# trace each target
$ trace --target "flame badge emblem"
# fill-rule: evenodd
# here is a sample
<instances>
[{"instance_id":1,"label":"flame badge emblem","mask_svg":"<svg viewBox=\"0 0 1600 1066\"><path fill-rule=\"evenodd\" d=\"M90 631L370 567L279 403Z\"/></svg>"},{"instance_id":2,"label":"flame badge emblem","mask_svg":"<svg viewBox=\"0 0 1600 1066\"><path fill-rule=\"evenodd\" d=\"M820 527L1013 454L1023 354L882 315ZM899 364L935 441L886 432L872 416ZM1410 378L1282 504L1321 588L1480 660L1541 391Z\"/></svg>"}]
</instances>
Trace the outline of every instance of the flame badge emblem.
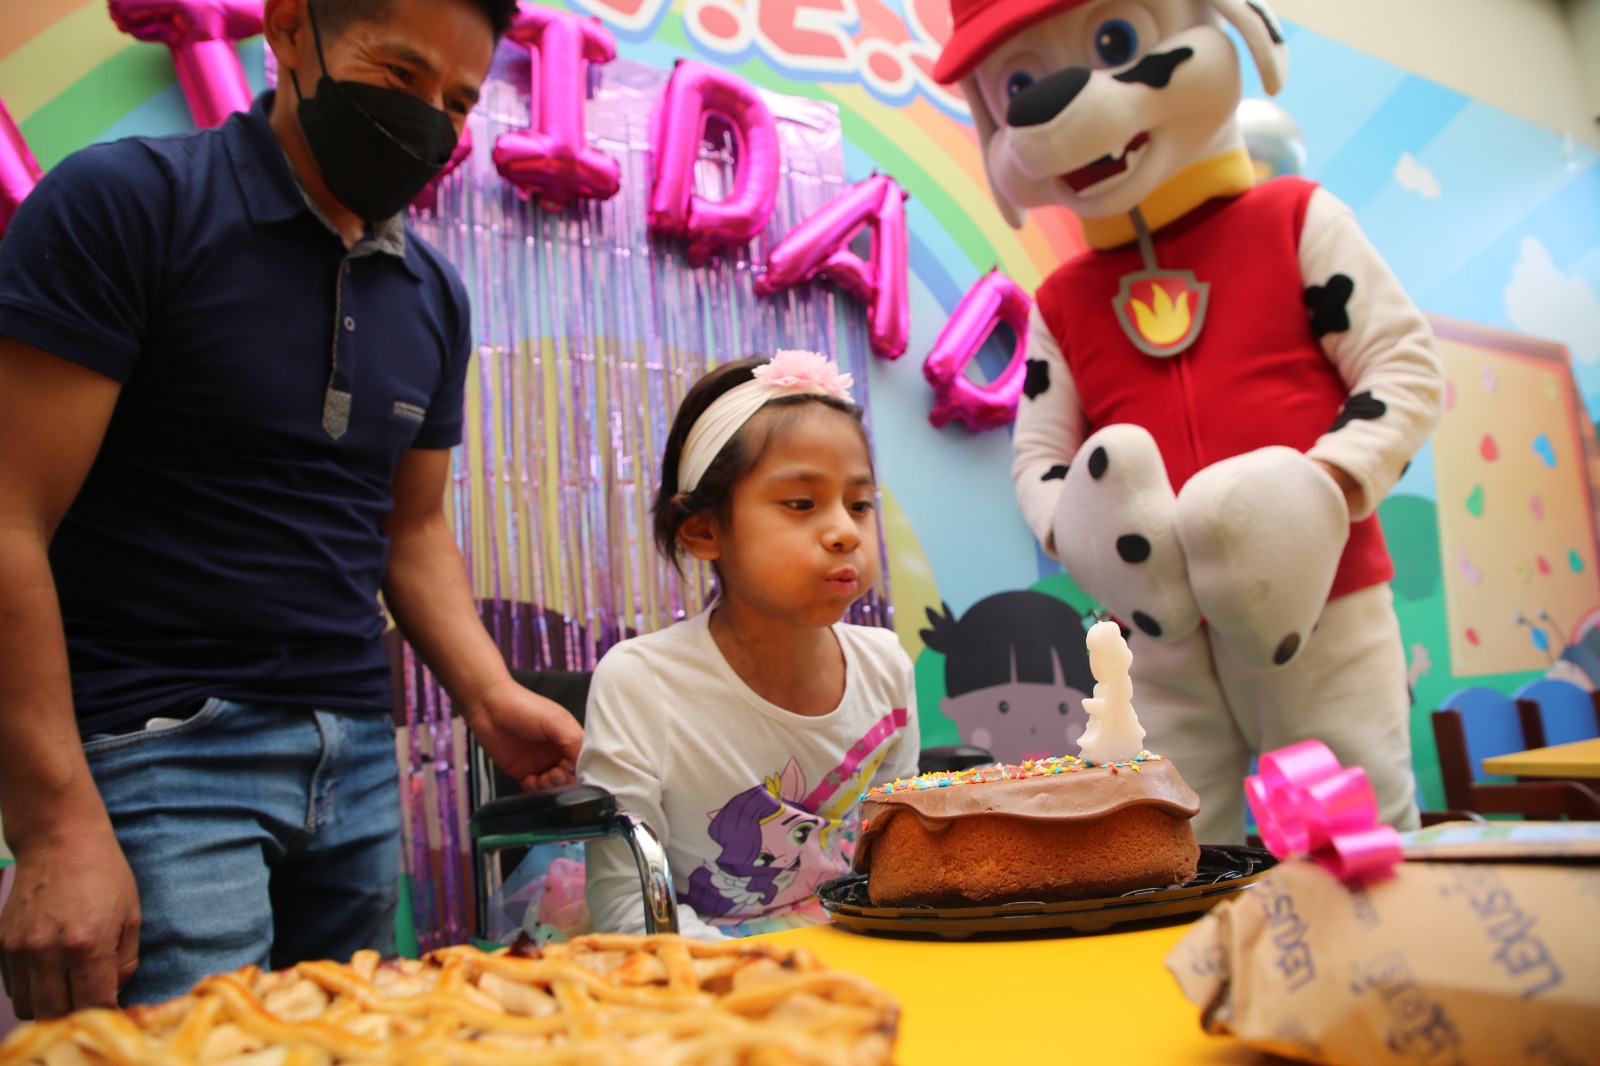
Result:
<instances>
[{"instance_id":1,"label":"flame badge emblem","mask_svg":"<svg viewBox=\"0 0 1600 1066\"><path fill-rule=\"evenodd\" d=\"M1170 357L1185 351L1198 339L1206 316L1210 285L1198 281L1192 271L1145 270L1123 276L1114 307L1118 321L1127 337L1141 352L1156 357Z\"/></svg>"}]
</instances>

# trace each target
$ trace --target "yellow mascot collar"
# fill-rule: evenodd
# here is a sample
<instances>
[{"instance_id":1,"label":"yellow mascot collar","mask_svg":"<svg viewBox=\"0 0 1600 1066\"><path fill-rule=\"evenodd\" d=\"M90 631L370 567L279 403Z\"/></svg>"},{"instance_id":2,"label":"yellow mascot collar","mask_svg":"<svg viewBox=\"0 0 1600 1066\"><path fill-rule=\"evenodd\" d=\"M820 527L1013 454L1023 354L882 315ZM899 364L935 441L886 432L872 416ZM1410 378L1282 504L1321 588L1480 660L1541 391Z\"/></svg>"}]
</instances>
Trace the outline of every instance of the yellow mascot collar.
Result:
<instances>
[{"instance_id":1,"label":"yellow mascot collar","mask_svg":"<svg viewBox=\"0 0 1600 1066\"><path fill-rule=\"evenodd\" d=\"M1194 164L1177 174L1138 205L1148 228L1153 232L1180 218L1206 201L1219 197L1239 195L1255 185L1255 169L1247 151L1241 148ZM1106 250L1133 242L1138 237L1130 215L1118 215L1106 218L1082 219L1082 230L1086 241L1093 249Z\"/></svg>"}]
</instances>

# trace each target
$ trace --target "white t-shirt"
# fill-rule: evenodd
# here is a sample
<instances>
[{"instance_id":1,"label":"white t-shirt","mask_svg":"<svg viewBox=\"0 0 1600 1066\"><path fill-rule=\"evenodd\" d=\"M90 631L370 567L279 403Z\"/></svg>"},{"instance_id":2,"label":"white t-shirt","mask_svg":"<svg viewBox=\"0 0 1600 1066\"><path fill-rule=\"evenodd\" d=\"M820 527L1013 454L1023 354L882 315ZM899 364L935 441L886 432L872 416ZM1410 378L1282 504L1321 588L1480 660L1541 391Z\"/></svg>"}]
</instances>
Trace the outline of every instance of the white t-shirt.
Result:
<instances>
[{"instance_id":1,"label":"white t-shirt","mask_svg":"<svg viewBox=\"0 0 1600 1066\"><path fill-rule=\"evenodd\" d=\"M610 790L620 808L647 822L661 837L668 855L683 934L705 938L752 934L827 920L814 896L817 885L849 870L861 793L880 782L915 775L920 745L912 664L891 630L840 623L832 627L846 658L846 685L839 707L813 718L782 709L754 693L730 667L708 630L709 611L660 631L625 641L610 650L597 667L588 699L586 734L577 769L581 781ZM627 843L612 836L587 845L587 901L597 931L643 932L645 926L639 878Z\"/></svg>"}]
</instances>

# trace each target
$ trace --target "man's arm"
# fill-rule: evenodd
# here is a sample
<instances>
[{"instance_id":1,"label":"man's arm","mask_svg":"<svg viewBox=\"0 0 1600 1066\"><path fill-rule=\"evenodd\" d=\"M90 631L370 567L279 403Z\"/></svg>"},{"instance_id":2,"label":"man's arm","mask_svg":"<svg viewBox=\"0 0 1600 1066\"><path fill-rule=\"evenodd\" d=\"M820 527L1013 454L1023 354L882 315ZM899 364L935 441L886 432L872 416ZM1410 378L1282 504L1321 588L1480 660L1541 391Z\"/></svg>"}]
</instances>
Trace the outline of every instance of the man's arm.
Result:
<instances>
[{"instance_id":1,"label":"man's arm","mask_svg":"<svg viewBox=\"0 0 1600 1066\"><path fill-rule=\"evenodd\" d=\"M450 467L449 450L413 448L399 461L394 478L394 508L386 527L391 543L383 590L385 601L402 632L429 665L490 757L526 788L572 782L583 731L571 715L554 702L529 692L514 680L479 617L463 561L443 508Z\"/></svg>"},{"instance_id":2,"label":"man's arm","mask_svg":"<svg viewBox=\"0 0 1600 1066\"><path fill-rule=\"evenodd\" d=\"M48 553L48 543L95 460L121 387L116 381L21 343L0 337L0 572L7 576L0 584L0 804L7 840L16 858L16 882L0 920L0 971L20 1017L50 1017L83 1007L114 1007L117 993L136 967L140 914L136 887L84 758L73 710L64 634Z\"/></svg>"}]
</instances>

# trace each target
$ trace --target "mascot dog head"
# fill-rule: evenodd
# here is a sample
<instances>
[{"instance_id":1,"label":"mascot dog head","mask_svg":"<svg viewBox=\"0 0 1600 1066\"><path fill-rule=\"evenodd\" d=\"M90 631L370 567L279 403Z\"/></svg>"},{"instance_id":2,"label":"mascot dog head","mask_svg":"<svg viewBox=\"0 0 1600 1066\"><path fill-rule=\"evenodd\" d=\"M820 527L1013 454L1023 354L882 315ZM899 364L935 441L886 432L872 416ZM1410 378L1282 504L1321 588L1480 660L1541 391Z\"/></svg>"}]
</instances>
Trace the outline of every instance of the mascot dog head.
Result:
<instances>
[{"instance_id":1,"label":"mascot dog head","mask_svg":"<svg viewBox=\"0 0 1600 1066\"><path fill-rule=\"evenodd\" d=\"M1263 0L951 0L954 29L933 72L941 84L959 82L970 105L983 149L990 185L1001 212L1013 226L1021 226L1024 208L1060 204L1086 220L1126 214L1188 166L1244 147L1234 115L1242 93L1238 58L1221 22L1228 21L1246 41L1268 93L1277 93L1286 74L1287 54L1279 24Z\"/></svg>"}]
</instances>

